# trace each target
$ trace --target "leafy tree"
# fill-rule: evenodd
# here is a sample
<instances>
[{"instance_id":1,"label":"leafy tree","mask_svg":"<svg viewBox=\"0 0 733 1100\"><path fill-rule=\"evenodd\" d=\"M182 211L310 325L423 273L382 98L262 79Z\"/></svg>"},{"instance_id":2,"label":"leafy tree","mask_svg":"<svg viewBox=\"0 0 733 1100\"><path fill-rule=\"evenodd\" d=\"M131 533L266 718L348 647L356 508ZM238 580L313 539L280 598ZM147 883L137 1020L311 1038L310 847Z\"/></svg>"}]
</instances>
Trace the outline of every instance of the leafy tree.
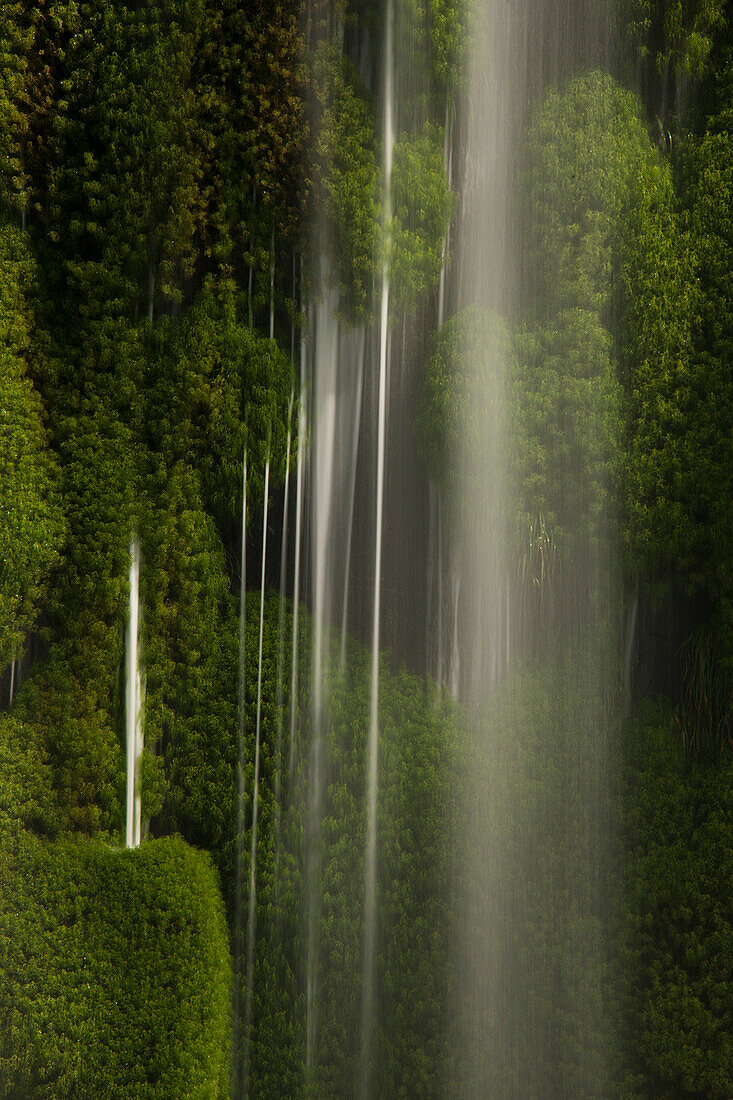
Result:
<instances>
[{"instance_id":1,"label":"leafy tree","mask_svg":"<svg viewBox=\"0 0 733 1100\"><path fill-rule=\"evenodd\" d=\"M467 63L467 7L463 0L429 0L429 8L434 71L437 79L449 94L461 86Z\"/></svg>"},{"instance_id":2,"label":"leafy tree","mask_svg":"<svg viewBox=\"0 0 733 1100\"><path fill-rule=\"evenodd\" d=\"M325 237L348 315L364 318L374 306L373 289L381 276L380 235L380 203L384 202L375 153L375 126L370 108L349 65L334 50L325 49L320 53L315 69L321 109L316 147L322 186L327 202ZM393 311L412 309L420 297L436 285L443 261L443 244L453 206L443 164L442 132L427 122L415 132L406 131L394 145L391 184L392 223L386 227L386 256L390 271ZM316 189L312 198L317 202L320 194Z\"/></svg>"},{"instance_id":3,"label":"leafy tree","mask_svg":"<svg viewBox=\"0 0 733 1100\"><path fill-rule=\"evenodd\" d=\"M570 546L599 536L613 481L612 464L618 440L619 393L611 352L611 338L592 310L564 310L553 322L513 335L504 323L472 306L450 319L435 339L427 370L427 389L420 420L427 460L450 499L466 488L465 477L485 478L485 470L465 472L460 457L464 447L469 454L484 454L484 437L496 432L495 411L486 394L503 392L507 401L506 466L514 503L513 527L523 532L537 515Z\"/></svg>"},{"instance_id":4,"label":"leafy tree","mask_svg":"<svg viewBox=\"0 0 733 1100\"><path fill-rule=\"evenodd\" d=\"M238 536L240 527L243 453L247 449L250 504L262 499L265 462L270 458L272 486L284 479L288 412L294 383L292 364L274 341L261 337L239 320L244 307L232 283L209 281L179 326L161 329L157 337L158 350L151 370L145 420L147 444L170 468L182 459L190 460L199 472L203 502L217 520L226 538Z\"/></svg>"},{"instance_id":5,"label":"leafy tree","mask_svg":"<svg viewBox=\"0 0 733 1100\"><path fill-rule=\"evenodd\" d=\"M10 838L2 822L3 874L0 889L0 1044L0 1093L7 1097L92 1097L115 1092L159 1098L175 1095L228 1096L229 985L230 967L227 937L216 877L208 858L173 837L147 844L139 851L116 851L98 842L51 844L23 831Z\"/></svg>"},{"instance_id":6,"label":"leafy tree","mask_svg":"<svg viewBox=\"0 0 733 1100\"><path fill-rule=\"evenodd\" d=\"M290 250L297 246L305 188L303 173L309 129L305 108L305 82L304 45L299 26L299 4L293 0L229 0L223 5L222 48L220 63L221 95L224 113L218 141L217 161L223 166L218 184L232 246L229 263L248 290L248 318L250 324L267 310L270 294L270 282L278 251L287 257L287 280L290 287Z\"/></svg>"},{"instance_id":7,"label":"leafy tree","mask_svg":"<svg viewBox=\"0 0 733 1100\"><path fill-rule=\"evenodd\" d=\"M25 127L25 118L23 110L23 97L27 76L27 64L26 57L29 35L22 21L23 4L18 0L4 5L0 20L0 139L3 149L3 161L0 170L0 202L7 212L9 207L15 208L19 204L25 181L25 175L22 160L22 149Z\"/></svg>"},{"instance_id":8,"label":"leafy tree","mask_svg":"<svg viewBox=\"0 0 733 1100\"><path fill-rule=\"evenodd\" d=\"M705 587L719 607L719 618L724 631L724 647L731 654L733 595L730 589L729 546L733 531L731 438L733 434L733 388L728 367L733 341L733 248L730 229L730 203L733 196L733 116L729 110L711 121L708 133L691 151L686 176L685 200L688 211L689 238L698 260L693 338L693 349L684 388L680 385L679 404L684 427L679 476L681 480L688 540L682 557L691 585Z\"/></svg>"},{"instance_id":9,"label":"leafy tree","mask_svg":"<svg viewBox=\"0 0 733 1100\"><path fill-rule=\"evenodd\" d=\"M415 136L403 136L395 145L391 185L392 223L388 230L390 275L396 309L409 309L423 295L437 284L443 260L443 246L452 208L452 201L443 164L441 131L428 124Z\"/></svg>"},{"instance_id":10,"label":"leafy tree","mask_svg":"<svg viewBox=\"0 0 733 1100\"><path fill-rule=\"evenodd\" d=\"M375 145L375 131L371 108L354 72L342 57L333 50L324 48L314 64L314 77L321 111L316 148L317 163L329 221L326 233L331 261L337 272L345 310L356 318L369 313L379 257L379 223L378 216L379 190ZM314 192L313 199L318 202L318 192Z\"/></svg>"},{"instance_id":11,"label":"leafy tree","mask_svg":"<svg viewBox=\"0 0 733 1100\"><path fill-rule=\"evenodd\" d=\"M523 509L522 526L526 530L533 517L541 515L567 551L583 546L589 548L605 534L608 514L612 507L612 492L619 439L620 396L610 336L593 310L574 309L561 312L554 322L522 333L519 338L519 368L511 389L516 425L514 452Z\"/></svg>"},{"instance_id":12,"label":"leafy tree","mask_svg":"<svg viewBox=\"0 0 733 1100\"><path fill-rule=\"evenodd\" d=\"M608 753L615 715L606 690L608 657L596 632L583 639L543 638L545 661L531 668L516 667L493 696L490 707L473 716L461 740L460 809L454 835L452 861L464 881L454 912L454 963L451 973L453 1015L449 1021L449 1079L469 1095L540 1098L559 1096L608 1100L616 1094L610 1070L614 1046L612 936L616 928L614 865L609 853L615 840Z\"/></svg>"},{"instance_id":13,"label":"leafy tree","mask_svg":"<svg viewBox=\"0 0 733 1100\"><path fill-rule=\"evenodd\" d=\"M660 190L669 199L669 177L647 135L638 99L615 82L607 73L592 72L574 79L563 89L550 89L535 116L528 137L528 185L531 225L530 245L539 265L537 294L541 313L548 318L565 307L597 310L603 323L610 327L613 319L612 289L617 285L620 260L629 237L625 222L626 216L635 217L636 202L647 194L646 208L660 200Z\"/></svg>"},{"instance_id":14,"label":"leafy tree","mask_svg":"<svg viewBox=\"0 0 733 1100\"><path fill-rule=\"evenodd\" d=\"M718 389L696 354L694 334L700 309L695 236L681 231L669 166L651 145L642 122L638 101L606 75L594 73L573 80L564 92L548 95L531 131L531 197L536 245L542 261L539 294L540 307L547 319L571 306L591 310L614 337L621 386L625 441L621 482L623 506L622 525L630 566L658 584L676 569L690 587L698 586L712 548L707 532L716 492L711 474L718 449L714 440L720 419L710 406L720 401Z\"/></svg>"},{"instance_id":15,"label":"leafy tree","mask_svg":"<svg viewBox=\"0 0 733 1100\"><path fill-rule=\"evenodd\" d=\"M40 221L44 228L48 226L49 179L53 164L52 141L53 120L58 104L63 57L66 40L66 4L51 0L38 0L34 3L21 2L18 17L20 24L26 31L25 70L21 102L23 125L21 153L24 171L25 208L30 217L29 227Z\"/></svg>"},{"instance_id":16,"label":"leafy tree","mask_svg":"<svg viewBox=\"0 0 733 1100\"><path fill-rule=\"evenodd\" d=\"M659 69L671 65L678 67L695 76L701 75L708 59L715 34L725 20L725 0L632 0L621 0L621 11L632 39L637 43L643 57L649 57Z\"/></svg>"},{"instance_id":17,"label":"leafy tree","mask_svg":"<svg viewBox=\"0 0 733 1100\"><path fill-rule=\"evenodd\" d=\"M51 188L53 234L60 245L72 286L79 287L93 316L113 309L132 317L146 314L152 319L156 309L179 298L183 279L191 272L196 250L195 236L203 210L197 107L192 76L204 11L203 0L188 0L184 5L149 3L129 5L85 1L68 12L69 39L64 54L63 95L56 114L54 143L56 166Z\"/></svg>"}]
</instances>

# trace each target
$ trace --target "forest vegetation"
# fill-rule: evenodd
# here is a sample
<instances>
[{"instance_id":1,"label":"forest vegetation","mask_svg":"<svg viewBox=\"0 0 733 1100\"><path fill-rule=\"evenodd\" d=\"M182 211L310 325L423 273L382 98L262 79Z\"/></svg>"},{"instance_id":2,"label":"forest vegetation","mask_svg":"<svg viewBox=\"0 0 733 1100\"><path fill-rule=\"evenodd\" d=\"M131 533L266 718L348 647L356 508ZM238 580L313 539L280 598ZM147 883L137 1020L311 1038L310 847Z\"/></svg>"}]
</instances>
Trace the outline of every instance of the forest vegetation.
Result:
<instances>
[{"instance_id":1,"label":"forest vegetation","mask_svg":"<svg viewBox=\"0 0 733 1100\"><path fill-rule=\"evenodd\" d=\"M238 655L243 454L248 454L248 587L258 586L265 461L269 458L271 499L281 502L290 426L297 453L298 349L325 248L346 323L374 321L381 265L392 270L391 324L435 329L444 237L458 216L458 182L444 170L449 142L459 164L462 133L449 122L463 86L466 14L462 0L396 0L396 15L431 83L395 144L391 225L384 241L379 109L356 38L380 33L372 3L279 0L5 0L0 18L0 1097L228 1097L245 977L238 960L237 873L249 878L252 803L238 816ZM662 622L671 624L654 658L616 676L614 699L602 701L620 768L607 782L614 855L605 871L621 897L606 961L615 1096L722 1100L733 1095L733 193L733 11L727 0L615 0L615 70L585 72L543 93L528 121L522 187L535 272L522 316L499 318L472 307L452 314L426 342L417 425L425 470L450 501L456 433L485 430L462 365L469 349L506 349L514 536L531 533L527 569L571 559L578 546L606 562L609 540L619 547L619 619L638 606L641 654ZM292 603L269 593L265 619L253 1026L246 1069L254 1096L350 1096L355 1066L342 1054L359 1022L360 901L369 656L359 641L349 641L346 675L331 683L330 768L325 800L321 970L329 1006L319 1027L321 1077L305 1085L301 842L309 827L299 802L312 689L305 675L290 698ZM389 780L380 791L382 1010L375 1040L376 1096L449 1096L454 1054L444 1025L451 993L449 835L461 826L462 787L472 750L460 705L382 654L382 752ZM125 851L124 647L131 534L140 539L146 722L140 784L146 835L139 851ZM516 732L516 750L559 807L563 754L540 736L560 707L535 645L523 674L529 717L508 684L498 713ZM244 790L253 790L259 624L247 614ZM540 996L535 1014L595 1050L577 1001L558 1022ZM519 935L544 935L528 872ZM536 860L551 862L566 833L559 809ZM299 667L309 667L309 617L301 608ZM557 599L573 593L572 563L557 573ZM329 240L313 241L314 211L327 211ZM335 51L333 21L340 22L346 50Z\"/></svg>"}]
</instances>

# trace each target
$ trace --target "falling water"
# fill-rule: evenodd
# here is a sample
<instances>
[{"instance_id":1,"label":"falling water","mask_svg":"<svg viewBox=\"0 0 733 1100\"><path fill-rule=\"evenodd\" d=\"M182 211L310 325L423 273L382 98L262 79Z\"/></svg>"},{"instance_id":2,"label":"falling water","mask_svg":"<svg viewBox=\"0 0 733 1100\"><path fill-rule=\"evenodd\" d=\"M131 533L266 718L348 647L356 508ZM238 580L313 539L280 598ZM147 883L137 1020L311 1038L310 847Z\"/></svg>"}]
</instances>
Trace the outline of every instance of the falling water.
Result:
<instances>
[{"instance_id":1,"label":"falling water","mask_svg":"<svg viewBox=\"0 0 733 1100\"><path fill-rule=\"evenodd\" d=\"M306 1072L310 1076L315 1064L319 983L319 938L321 847L320 842L323 790L324 754L324 728L325 640L328 630L332 591L331 576L335 450L336 446L336 406L339 324L337 318L338 295L333 287L329 287L314 310L314 340L313 415L312 426L315 443L311 453L313 484L311 521L313 536L313 592L312 695L311 733L308 769L308 800L306 830L306 904L307 919L306 1006Z\"/></svg>"},{"instance_id":2,"label":"falling water","mask_svg":"<svg viewBox=\"0 0 733 1100\"><path fill-rule=\"evenodd\" d=\"M278 644L278 654L276 684L276 743L275 750L276 768L274 798L276 817L276 851L279 852L281 804L283 737L284 716L283 712L284 674L285 609L288 553L288 524L292 423L294 394L291 393L288 410L288 422L286 446L286 462L283 507L279 601Z\"/></svg>"},{"instance_id":3,"label":"falling water","mask_svg":"<svg viewBox=\"0 0 733 1100\"><path fill-rule=\"evenodd\" d=\"M357 376L355 389L352 428L351 470L347 517L347 537L345 559L341 629L340 672L344 674L346 661L346 649L349 607L349 588L351 577L352 548L359 442L359 431L361 423L361 415L366 334L362 328L356 333L361 345L356 355L357 366Z\"/></svg>"},{"instance_id":4,"label":"falling water","mask_svg":"<svg viewBox=\"0 0 733 1100\"><path fill-rule=\"evenodd\" d=\"M319 923L321 915L321 828L325 790L324 778L328 764L325 732L329 721L329 692L336 663L330 642L332 628L340 617L343 632L348 621L348 596L351 576L352 536L355 510L357 465L366 337L362 326L348 326L340 317L340 295L324 251L319 263L321 298L312 306L309 336L307 384L309 428L308 468L310 492L311 601L312 621L312 688L308 753L305 869L307 962L306 971L306 1061L309 1074L315 1068L319 1009Z\"/></svg>"},{"instance_id":5,"label":"falling water","mask_svg":"<svg viewBox=\"0 0 733 1100\"><path fill-rule=\"evenodd\" d=\"M275 233L273 228L271 236L270 251L269 294L270 292L269 305L269 335L270 339L274 339L275 318Z\"/></svg>"},{"instance_id":6,"label":"falling water","mask_svg":"<svg viewBox=\"0 0 733 1100\"><path fill-rule=\"evenodd\" d=\"M16 660L15 651L13 651L11 663L11 671L9 693L9 706L12 706L14 695L16 668Z\"/></svg>"},{"instance_id":7,"label":"falling water","mask_svg":"<svg viewBox=\"0 0 733 1100\"><path fill-rule=\"evenodd\" d=\"M444 166L449 187L452 187L453 177L453 114L451 101L447 98L445 117L443 154ZM446 259L450 249L450 226L449 226L442 246L441 265L439 284L437 329L442 328L445 318L446 290L447 277Z\"/></svg>"},{"instance_id":8,"label":"falling water","mask_svg":"<svg viewBox=\"0 0 733 1100\"><path fill-rule=\"evenodd\" d=\"M454 936L455 989L453 1043L456 1059L453 1095L469 1100L561 1097L566 1100L608 1095L606 1026L602 982L604 946L604 787L608 692L602 646L603 622L594 616L595 592L609 591L599 553L584 545L567 552L568 599L554 613L548 600L541 620L528 627L515 619L517 563L511 457L515 426L510 396L512 362L508 331L532 320L531 298L538 260L528 253L518 190L527 125L547 83L571 75L596 31L584 18L593 5L565 0L483 0L473 8L468 83L462 127L464 152L454 304L481 318L483 341L462 362L471 403L455 456L458 491L451 533L454 611L451 686L471 714L465 806L455 840L461 895ZM456 617L459 576L462 614ZM534 659L530 668L520 658L531 653ZM569 528L581 518L568 514Z\"/></svg>"},{"instance_id":9,"label":"falling water","mask_svg":"<svg viewBox=\"0 0 733 1100\"><path fill-rule=\"evenodd\" d=\"M139 596L139 548L137 539L133 538L130 545L129 604L126 643L126 750L127 767L126 788L126 844L130 849L139 846L141 827L141 796L139 784L139 761L142 751L142 698L141 677L138 664Z\"/></svg>"},{"instance_id":10,"label":"falling water","mask_svg":"<svg viewBox=\"0 0 733 1100\"><path fill-rule=\"evenodd\" d=\"M294 576L293 585L294 601L292 625L290 703L290 728L288 762L288 776L291 787L293 782L295 762L295 748L298 707L297 703L299 680L299 616L302 538L303 500L303 455L307 433L307 417L305 392L301 394L299 417L299 436L296 469L296 521L294 555ZM305 360L305 342L303 338L301 346L301 365Z\"/></svg>"},{"instance_id":11,"label":"falling water","mask_svg":"<svg viewBox=\"0 0 733 1100\"><path fill-rule=\"evenodd\" d=\"M232 1057L233 1061L232 1076L235 1093L238 1089L242 1037L240 1032L241 1010L243 915L243 871L245 820L245 769L246 765L245 742L246 698L246 553L247 505L247 453L245 448L243 455L240 575L238 698L238 757L237 780L237 845L235 879L234 973L233 1017L237 1041L233 1042Z\"/></svg>"},{"instance_id":12,"label":"falling water","mask_svg":"<svg viewBox=\"0 0 733 1100\"><path fill-rule=\"evenodd\" d=\"M460 610L461 576L459 563L455 562L451 570L450 583L452 618L451 645L448 682L450 694L455 698L459 698L461 679L461 670L459 636Z\"/></svg>"},{"instance_id":13,"label":"falling water","mask_svg":"<svg viewBox=\"0 0 733 1100\"><path fill-rule=\"evenodd\" d=\"M389 307L390 290L389 267L385 260L382 272L380 325L375 536L375 557L372 634L371 687L366 774L366 796L367 812L364 887L364 928L362 1030L359 1091L362 1098L369 1095L375 1003L375 987L377 904L377 814L379 735L379 657L382 568L382 540L387 400L387 381L389 346ZM388 233L391 220L391 197L392 163L394 143L393 114L392 0L386 1L384 102L385 106L384 145L385 154L384 177L384 228Z\"/></svg>"},{"instance_id":14,"label":"falling water","mask_svg":"<svg viewBox=\"0 0 733 1100\"><path fill-rule=\"evenodd\" d=\"M269 492L270 458L268 453L265 469L263 515L261 581L259 629L254 774L252 805L250 866L246 952L245 1014L244 1023L245 1061L244 1096L248 1096L249 1049L252 1015L256 920L256 881L261 737L262 683L267 537Z\"/></svg>"}]
</instances>

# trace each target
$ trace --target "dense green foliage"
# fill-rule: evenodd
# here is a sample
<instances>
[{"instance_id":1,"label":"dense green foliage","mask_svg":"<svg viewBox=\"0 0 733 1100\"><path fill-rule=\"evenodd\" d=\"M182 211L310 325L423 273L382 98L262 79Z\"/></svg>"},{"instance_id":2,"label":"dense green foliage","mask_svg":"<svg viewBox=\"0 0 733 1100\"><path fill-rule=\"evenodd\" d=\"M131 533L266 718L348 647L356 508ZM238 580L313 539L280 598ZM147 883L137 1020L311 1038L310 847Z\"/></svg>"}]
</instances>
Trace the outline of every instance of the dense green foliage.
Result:
<instances>
[{"instance_id":1,"label":"dense green foliage","mask_svg":"<svg viewBox=\"0 0 733 1100\"><path fill-rule=\"evenodd\" d=\"M638 45L643 57L648 58L660 69L671 64L697 76L701 75L708 60L716 33L726 22L725 0L632 0L621 0L621 11L627 22L629 33Z\"/></svg>"},{"instance_id":2,"label":"dense green foliage","mask_svg":"<svg viewBox=\"0 0 733 1100\"><path fill-rule=\"evenodd\" d=\"M2 879L0 902L0 1092L4 1097L97 1097L101 1095L220 1097L228 1096L230 983L228 939L217 881L209 859L173 838L150 843L138 852L121 851L99 841L79 843L37 835L54 831L56 817L48 766L32 743L30 730L6 715L0 723L0 757L4 771L0 824Z\"/></svg>"},{"instance_id":3,"label":"dense green foliage","mask_svg":"<svg viewBox=\"0 0 733 1100\"><path fill-rule=\"evenodd\" d=\"M453 706L426 695L425 686L413 676L390 674L385 664L380 681L381 749L384 783L379 792L380 859L378 921L379 1016L373 1071L378 1094L401 1096L442 1096L447 1037L441 1023L447 1011L450 898L442 887L447 877L449 835L444 826L457 811L457 714ZM299 660L303 686L297 701L297 738L291 747L288 681L278 690L279 601L268 597L264 630L256 892L257 910L250 1061L251 1089L262 1097L304 1094L306 944L308 919L303 886L313 872L305 844L313 827L306 808L305 787L309 773L313 698L306 673L310 665L310 620L302 620ZM318 982L321 1000L311 1091L319 1097L340 1097L351 1094L358 1071L361 1004L365 805L365 742L369 716L369 654L358 645L349 647L347 680L338 673L338 641L334 635L327 642L325 695L331 700L322 750L326 764L318 875ZM249 884L254 773L259 626L255 613L248 616L246 663L248 674L244 788L246 801L243 882ZM230 813L220 852L231 907L235 907L236 814ZM231 776L198 770L210 804L217 807L233 797ZM292 626L288 613L284 637L290 638Z\"/></svg>"},{"instance_id":4,"label":"dense green foliage","mask_svg":"<svg viewBox=\"0 0 733 1100\"><path fill-rule=\"evenodd\" d=\"M328 243L330 260L338 272L342 297L349 312L358 317L368 310L379 257L379 234L378 205L380 193L375 145L374 123L367 97L359 87L357 78L340 55L329 49L322 52L315 67L317 93L322 112L317 143L317 163L322 174L321 189L327 203L331 237Z\"/></svg>"},{"instance_id":5,"label":"dense green foliage","mask_svg":"<svg viewBox=\"0 0 733 1100\"><path fill-rule=\"evenodd\" d=\"M3 502L0 532L0 666L5 666L21 650L25 633L32 627L47 573L57 557L63 526L58 499L58 470L48 449L41 404L28 376L27 359L31 337L32 318L28 302L34 275L32 259L19 231L7 225L0 232L0 390L2 394L0 409L0 496Z\"/></svg>"},{"instance_id":6,"label":"dense green foliage","mask_svg":"<svg viewBox=\"0 0 733 1100\"><path fill-rule=\"evenodd\" d=\"M427 124L420 133L411 138L404 136L395 146L391 185L392 221L389 231L390 258L390 278L397 306L404 308L415 305L423 294L437 284L443 257L443 244L451 210L451 200L444 169L441 145L442 133Z\"/></svg>"},{"instance_id":7,"label":"dense green foliage","mask_svg":"<svg viewBox=\"0 0 733 1100\"><path fill-rule=\"evenodd\" d=\"M530 617L531 658L474 726L426 683L383 665L381 673L377 1002L372 1078L375 1096L440 1098L484 1068L462 1064L445 1025L456 989L450 955L458 921L509 924L501 1025L475 1014L478 1041L497 1026L510 1055L489 1069L498 1096L607 1095L613 1077L626 1098L730 1096L731 663L733 659L733 40L724 0L619 0L615 9L640 56L641 98L604 72L578 74L535 103L523 171L528 269L520 316L501 318L443 296L449 320L429 341L453 204L446 166L466 173L464 138L455 108L466 68L467 12L463 0L395 0L395 50L413 64L397 67L393 178L383 179L382 106L374 93L384 32L378 4L312 2L303 21L300 0L7 0L0 14L0 674L3 695L0 719L0 1094L10 1097L229 1095L230 969L224 911L235 956L236 1081L246 1060L253 1095L353 1096L360 1058L368 655L350 642L343 673L335 638L327 639L322 823L317 828L305 809L314 741L311 624L302 612L297 700L289 692L291 613L268 598L264 634L254 945L242 941L251 867L258 653L257 596L247 593L245 714L237 714L242 474L247 452L250 559L258 548L267 460L274 503L284 476L287 430L298 448L293 350L306 329L302 307L335 284L342 324L374 325L383 271L390 275L391 318L428 350L421 428L427 465L449 508L469 477L478 500L486 471L469 472L458 457L463 442L485 457L507 444L511 550L520 593L566 605L583 568L609 625L621 618L607 582L608 547L621 538L625 594L684 590L698 599L693 631L683 645L676 716L641 717L631 733L620 820L625 862L619 981L601 911L614 883L578 777L593 774L595 807L611 805L603 754L621 692L597 693L602 630L569 645L561 613ZM117 850L124 826L124 641L131 539L140 541L145 737L141 782L147 837L139 853ZM518 872L479 911L456 915L451 840L482 824L464 810L500 780L500 796L485 812L506 822L500 848ZM305 1074L305 941L315 921L320 1004L311 1080ZM552 1080L517 1055L528 1012L542 1038ZM619 1048L608 1055L591 1022L616 1014ZM241 1043L244 1004L250 1003L249 1056ZM573 972L561 971L568 942L576 952ZM270 511L270 547L282 531ZM304 900L314 877L318 907Z\"/></svg>"},{"instance_id":8,"label":"dense green foliage","mask_svg":"<svg viewBox=\"0 0 733 1100\"><path fill-rule=\"evenodd\" d=\"M730 955L733 947L733 912L731 904L733 841L732 761L687 769L666 709L644 713L630 736L624 810L625 882L625 938L622 958L625 1073L621 1095L627 1100L651 1096L662 1098L686 1097L704 1100L727 1097L732 1092Z\"/></svg>"},{"instance_id":9,"label":"dense green foliage","mask_svg":"<svg viewBox=\"0 0 733 1100\"><path fill-rule=\"evenodd\" d=\"M426 122L417 132L403 132L394 147L390 188L391 224L383 225L386 183L379 175L376 152L375 125L371 106L353 68L334 49L323 49L317 56L314 68L319 117L313 128L317 135L314 204L325 206L326 217L314 210L314 218L325 238L326 249L341 293L343 313L361 320L374 308L374 291L386 263L391 285L393 313L413 308L437 283L443 258L443 247L452 205L443 162L442 134L436 126Z\"/></svg>"}]
</instances>

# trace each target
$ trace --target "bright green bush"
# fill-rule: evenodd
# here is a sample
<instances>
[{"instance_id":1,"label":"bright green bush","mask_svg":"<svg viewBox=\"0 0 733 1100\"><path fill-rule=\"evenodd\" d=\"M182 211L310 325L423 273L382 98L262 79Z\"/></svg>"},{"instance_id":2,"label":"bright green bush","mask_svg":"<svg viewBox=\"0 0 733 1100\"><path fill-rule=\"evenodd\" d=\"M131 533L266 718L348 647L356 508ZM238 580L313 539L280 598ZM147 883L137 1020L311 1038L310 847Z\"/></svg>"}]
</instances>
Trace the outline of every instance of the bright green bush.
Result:
<instances>
[{"instance_id":1,"label":"bright green bush","mask_svg":"<svg viewBox=\"0 0 733 1100\"><path fill-rule=\"evenodd\" d=\"M0 794L0 848L5 851L9 834L20 829L28 828L45 835L53 835L57 827L51 771L38 743L37 731L6 712L0 719L0 771L3 779Z\"/></svg>"},{"instance_id":2,"label":"bright green bush","mask_svg":"<svg viewBox=\"0 0 733 1100\"><path fill-rule=\"evenodd\" d=\"M174 838L148 843L136 851L119 851L96 842L47 842L23 832L3 838L0 902L0 1096L54 1098L111 1096L217 1098L228 1097L230 969L227 936L216 877L207 858Z\"/></svg>"}]
</instances>

